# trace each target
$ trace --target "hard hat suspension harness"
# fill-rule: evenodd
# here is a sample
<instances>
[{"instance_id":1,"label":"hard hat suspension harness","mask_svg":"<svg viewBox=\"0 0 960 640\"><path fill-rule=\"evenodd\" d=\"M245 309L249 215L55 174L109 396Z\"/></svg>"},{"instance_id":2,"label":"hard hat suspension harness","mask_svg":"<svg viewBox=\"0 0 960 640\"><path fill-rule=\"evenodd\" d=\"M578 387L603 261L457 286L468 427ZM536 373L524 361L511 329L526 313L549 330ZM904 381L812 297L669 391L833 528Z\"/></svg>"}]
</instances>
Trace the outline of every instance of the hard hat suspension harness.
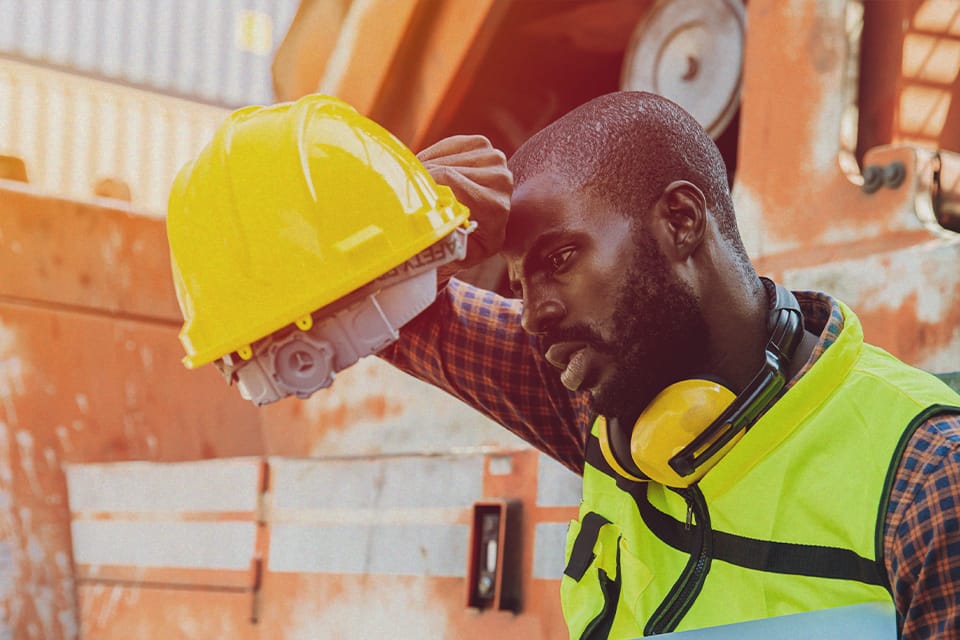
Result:
<instances>
[{"instance_id":1,"label":"hard hat suspension harness","mask_svg":"<svg viewBox=\"0 0 960 640\"><path fill-rule=\"evenodd\" d=\"M289 395L306 398L319 389L331 386L336 373L354 364L362 357L376 353L399 338L399 328L427 308L437 296L437 267L465 258L468 235L476 225L472 223L468 228L459 227L442 239L353 293L252 344L250 348L231 353L214 362L229 383L236 383L242 396L260 406L279 400Z\"/></svg>"}]
</instances>

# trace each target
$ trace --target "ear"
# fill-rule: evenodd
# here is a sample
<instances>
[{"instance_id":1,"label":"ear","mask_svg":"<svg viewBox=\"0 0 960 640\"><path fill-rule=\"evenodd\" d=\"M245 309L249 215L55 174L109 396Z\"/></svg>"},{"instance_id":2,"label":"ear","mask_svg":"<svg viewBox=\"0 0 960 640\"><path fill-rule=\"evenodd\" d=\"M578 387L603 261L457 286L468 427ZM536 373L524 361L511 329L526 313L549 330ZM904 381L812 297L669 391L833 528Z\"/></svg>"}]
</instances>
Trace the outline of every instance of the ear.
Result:
<instances>
[{"instance_id":1,"label":"ear","mask_svg":"<svg viewBox=\"0 0 960 640\"><path fill-rule=\"evenodd\" d=\"M703 241L707 222L707 205L703 192L693 183L683 180L679 180L670 183L664 190L654 208L659 223L657 227L661 233L663 246L668 255L682 261L690 257Z\"/></svg>"}]
</instances>

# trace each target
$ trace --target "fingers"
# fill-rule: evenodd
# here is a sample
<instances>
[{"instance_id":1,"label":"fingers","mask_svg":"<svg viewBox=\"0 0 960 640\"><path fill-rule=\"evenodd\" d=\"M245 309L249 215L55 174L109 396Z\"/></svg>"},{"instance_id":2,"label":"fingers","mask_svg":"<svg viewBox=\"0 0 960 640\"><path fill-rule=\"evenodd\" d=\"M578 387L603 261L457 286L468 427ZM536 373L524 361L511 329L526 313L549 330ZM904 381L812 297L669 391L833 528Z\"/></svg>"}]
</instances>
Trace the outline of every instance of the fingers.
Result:
<instances>
[{"instance_id":1,"label":"fingers","mask_svg":"<svg viewBox=\"0 0 960 640\"><path fill-rule=\"evenodd\" d=\"M425 167L438 184L446 184L453 187L467 183L477 184L504 193L509 198L513 185L513 178L511 173L504 168L494 166L486 167L473 167L453 166L431 163L425 163Z\"/></svg>"},{"instance_id":2,"label":"fingers","mask_svg":"<svg viewBox=\"0 0 960 640\"><path fill-rule=\"evenodd\" d=\"M448 186L458 201L470 208L471 219L478 223L468 242L467 257L462 261L449 265L448 269L451 273L458 269L468 267L497 252L503 243L513 187L513 176L509 170L504 153L493 147L486 137L462 135L443 139L420 152L417 156L436 183Z\"/></svg>"},{"instance_id":3,"label":"fingers","mask_svg":"<svg viewBox=\"0 0 960 640\"><path fill-rule=\"evenodd\" d=\"M469 166L488 166L500 164L506 165L506 158L502 151L493 147L486 137L477 135L459 135L445 138L428 147L417 154L418 159L424 163L432 161L450 165Z\"/></svg>"}]
</instances>

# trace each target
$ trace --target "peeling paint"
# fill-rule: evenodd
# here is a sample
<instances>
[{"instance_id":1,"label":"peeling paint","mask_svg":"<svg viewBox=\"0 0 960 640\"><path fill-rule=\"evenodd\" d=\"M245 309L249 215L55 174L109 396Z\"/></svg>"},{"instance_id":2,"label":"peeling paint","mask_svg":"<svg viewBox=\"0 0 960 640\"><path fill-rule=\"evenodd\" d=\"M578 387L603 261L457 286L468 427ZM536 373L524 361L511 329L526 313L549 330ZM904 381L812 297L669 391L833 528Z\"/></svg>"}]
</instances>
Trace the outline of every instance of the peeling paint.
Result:
<instances>
[{"instance_id":1,"label":"peeling paint","mask_svg":"<svg viewBox=\"0 0 960 640\"><path fill-rule=\"evenodd\" d=\"M139 404L139 387L137 383L129 380L124 382L124 388L125 406L128 408L136 408Z\"/></svg>"},{"instance_id":2,"label":"peeling paint","mask_svg":"<svg viewBox=\"0 0 960 640\"><path fill-rule=\"evenodd\" d=\"M18 447L20 465L26 475L32 491L36 496L40 496L44 494L37 472L35 461L34 438L30 432L25 430L21 430L16 433L15 437Z\"/></svg>"},{"instance_id":3,"label":"peeling paint","mask_svg":"<svg viewBox=\"0 0 960 640\"><path fill-rule=\"evenodd\" d=\"M763 200L752 188L749 184L738 181L733 187L732 195L737 216L738 228L745 247L749 255L755 258L762 257L765 253L763 244L764 230Z\"/></svg>"},{"instance_id":4,"label":"peeling paint","mask_svg":"<svg viewBox=\"0 0 960 640\"><path fill-rule=\"evenodd\" d=\"M59 461L57 453L53 448L49 447L44 447L44 456L48 469L55 470L59 468Z\"/></svg>"},{"instance_id":5,"label":"peeling paint","mask_svg":"<svg viewBox=\"0 0 960 640\"><path fill-rule=\"evenodd\" d=\"M809 108L814 112L806 125L810 128L805 137L811 143L805 173L819 177L818 181L829 181L830 177L837 172L841 135L841 126L849 95L850 88L836 78L837 73L843 74L847 53L846 35L843 28L844 2L825 5L832 7L841 15L818 16L818 28L811 31L810 55L819 74L814 78L820 85L810 98L819 97L819 101ZM837 93L836 88L840 84L844 91Z\"/></svg>"},{"instance_id":6,"label":"peeling paint","mask_svg":"<svg viewBox=\"0 0 960 640\"><path fill-rule=\"evenodd\" d=\"M515 436L443 392L423 384L376 358L365 358L352 367L340 373L331 389L320 391L304 402L286 401L267 408L268 424L285 425L293 419L308 426L306 453L317 456L444 452L455 449L492 445L512 448L525 446ZM435 431L424 425L444 425L444 438L437 438ZM276 433L279 439L289 438L289 430L284 428Z\"/></svg>"},{"instance_id":7,"label":"peeling paint","mask_svg":"<svg viewBox=\"0 0 960 640\"><path fill-rule=\"evenodd\" d=\"M12 462L10 454L10 449L9 426L0 419L0 490L12 492L13 474Z\"/></svg>"},{"instance_id":8,"label":"peeling paint","mask_svg":"<svg viewBox=\"0 0 960 640\"><path fill-rule=\"evenodd\" d=\"M107 601L106 605L102 606L98 612L96 620L99 627L104 627L115 613L123 593L123 588L119 586L108 587L110 590L110 595Z\"/></svg>"},{"instance_id":9,"label":"peeling paint","mask_svg":"<svg viewBox=\"0 0 960 640\"><path fill-rule=\"evenodd\" d=\"M67 453L71 452L73 449L73 445L70 440L70 431L64 425L58 425L53 429L62 452Z\"/></svg>"},{"instance_id":10,"label":"peeling paint","mask_svg":"<svg viewBox=\"0 0 960 640\"><path fill-rule=\"evenodd\" d=\"M314 592L310 598L300 598L279 636L293 640L313 640L317 638L387 637L399 640L421 640L425 638L451 638L446 613L443 609L433 606L434 596L423 580L405 580L397 584L383 584L379 581L361 588L351 583L337 590ZM324 603L319 608L316 603Z\"/></svg>"},{"instance_id":11,"label":"peeling paint","mask_svg":"<svg viewBox=\"0 0 960 640\"><path fill-rule=\"evenodd\" d=\"M63 637L68 638L75 638L79 636L79 628L73 612L69 610L64 610L57 613L57 618Z\"/></svg>"},{"instance_id":12,"label":"peeling paint","mask_svg":"<svg viewBox=\"0 0 960 640\"><path fill-rule=\"evenodd\" d=\"M15 427L18 423L14 400L15 396L22 396L26 393L24 381L25 371L24 363L15 351L18 337L12 330L0 324L0 403L6 412L7 420Z\"/></svg>"},{"instance_id":13,"label":"peeling paint","mask_svg":"<svg viewBox=\"0 0 960 640\"><path fill-rule=\"evenodd\" d=\"M152 349L148 346L144 345L140 347L140 359L146 373L153 373L154 365L154 358Z\"/></svg>"},{"instance_id":14,"label":"peeling paint","mask_svg":"<svg viewBox=\"0 0 960 640\"><path fill-rule=\"evenodd\" d=\"M113 229L105 240L101 244L101 257L105 265L113 270L120 262L119 257L120 250L123 245L123 237L118 229Z\"/></svg>"},{"instance_id":15,"label":"peeling paint","mask_svg":"<svg viewBox=\"0 0 960 640\"><path fill-rule=\"evenodd\" d=\"M0 526L0 533L4 534L3 539L0 539L0 602L5 601L13 595L16 584L15 576L16 570L13 554L12 546L6 535L5 527Z\"/></svg>"}]
</instances>

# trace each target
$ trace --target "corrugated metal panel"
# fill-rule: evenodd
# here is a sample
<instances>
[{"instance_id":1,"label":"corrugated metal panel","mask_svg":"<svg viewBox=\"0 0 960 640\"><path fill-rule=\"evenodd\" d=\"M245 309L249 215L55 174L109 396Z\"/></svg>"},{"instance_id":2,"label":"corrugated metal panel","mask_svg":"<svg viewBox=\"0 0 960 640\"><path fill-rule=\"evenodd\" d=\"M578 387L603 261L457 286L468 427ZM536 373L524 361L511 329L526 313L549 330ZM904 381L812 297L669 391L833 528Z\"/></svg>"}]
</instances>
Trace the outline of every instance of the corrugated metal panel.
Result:
<instances>
[{"instance_id":1,"label":"corrugated metal panel","mask_svg":"<svg viewBox=\"0 0 960 640\"><path fill-rule=\"evenodd\" d=\"M0 53L8 57L46 64L69 71L124 83L193 100L227 106L273 103L270 69L273 54L292 20L299 0L166 0L159 2L116 0L0 0Z\"/></svg>"},{"instance_id":2,"label":"corrugated metal panel","mask_svg":"<svg viewBox=\"0 0 960 640\"><path fill-rule=\"evenodd\" d=\"M0 154L17 156L25 160L29 181L49 193L79 199L89 199L94 193L94 183L107 178L121 180L129 186L132 204L139 209L158 214L164 214L170 185L178 169L210 139L216 127L227 114L226 110L27 64L0 59Z\"/></svg>"}]
</instances>

